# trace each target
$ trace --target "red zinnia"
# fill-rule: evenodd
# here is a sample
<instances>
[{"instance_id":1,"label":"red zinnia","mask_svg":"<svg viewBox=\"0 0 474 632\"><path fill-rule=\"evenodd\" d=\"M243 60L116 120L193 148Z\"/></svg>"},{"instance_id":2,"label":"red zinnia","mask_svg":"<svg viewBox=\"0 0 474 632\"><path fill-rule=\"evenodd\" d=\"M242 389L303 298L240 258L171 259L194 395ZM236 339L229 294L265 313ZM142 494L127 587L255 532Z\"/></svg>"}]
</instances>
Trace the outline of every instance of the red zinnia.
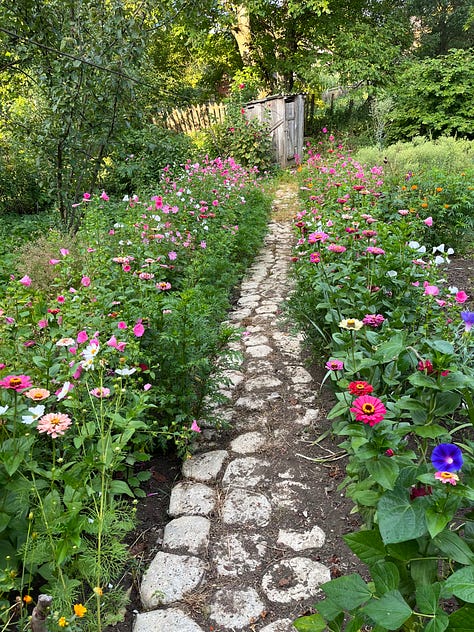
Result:
<instances>
[{"instance_id":1,"label":"red zinnia","mask_svg":"<svg viewBox=\"0 0 474 632\"><path fill-rule=\"evenodd\" d=\"M383 420L386 412L386 408L380 399L369 395L363 395L354 400L352 408L350 409L355 415L356 420L373 426Z\"/></svg>"},{"instance_id":2,"label":"red zinnia","mask_svg":"<svg viewBox=\"0 0 474 632\"><path fill-rule=\"evenodd\" d=\"M370 394L373 390L373 386L365 381L355 381L350 383L348 387L349 391L352 395L366 395Z\"/></svg>"}]
</instances>

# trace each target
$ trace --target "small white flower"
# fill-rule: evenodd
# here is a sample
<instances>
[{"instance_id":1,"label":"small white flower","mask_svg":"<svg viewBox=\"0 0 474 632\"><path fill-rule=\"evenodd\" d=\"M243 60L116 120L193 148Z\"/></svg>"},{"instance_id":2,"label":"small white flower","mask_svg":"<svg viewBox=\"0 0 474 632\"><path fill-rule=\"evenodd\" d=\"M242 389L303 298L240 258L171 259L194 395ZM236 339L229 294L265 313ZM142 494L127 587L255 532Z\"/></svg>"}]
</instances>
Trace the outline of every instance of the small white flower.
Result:
<instances>
[{"instance_id":1,"label":"small white flower","mask_svg":"<svg viewBox=\"0 0 474 632\"><path fill-rule=\"evenodd\" d=\"M450 286L448 289L451 294L457 294L459 290L458 289L456 286Z\"/></svg>"},{"instance_id":2,"label":"small white flower","mask_svg":"<svg viewBox=\"0 0 474 632\"><path fill-rule=\"evenodd\" d=\"M434 260L434 262L436 265L440 265L444 263L445 262L445 258L440 255L437 255Z\"/></svg>"},{"instance_id":3,"label":"small white flower","mask_svg":"<svg viewBox=\"0 0 474 632\"><path fill-rule=\"evenodd\" d=\"M394 270L391 270L386 273L387 275L388 276L392 278L396 277L398 273Z\"/></svg>"},{"instance_id":4,"label":"small white flower","mask_svg":"<svg viewBox=\"0 0 474 632\"><path fill-rule=\"evenodd\" d=\"M121 369L116 369L115 373L121 376L127 376L131 375L136 372L137 369L135 368L125 368Z\"/></svg>"},{"instance_id":5,"label":"small white flower","mask_svg":"<svg viewBox=\"0 0 474 632\"><path fill-rule=\"evenodd\" d=\"M130 196L126 195L124 196L122 201L127 202L128 202L130 198L128 197Z\"/></svg>"},{"instance_id":6,"label":"small white flower","mask_svg":"<svg viewBox=\"0 0 474 632\"><path fill-rule=\"evenodd\" d=\"M44 413L45 409L45 405L37 405L36 407L28 408L28 410L32 415L22 415L22 423L29 425L33 423L39 419Z\"/></svg>"},{"instance_id":7,"label":"small white flower","mask_svg":"<svg viewBox=\"0 0 474 632\"><path fill-rule=\"evenodd\" d=\"M95 343L91 343L83 350L81 354L84 358L85 362L92 359L98 354L99 350L99 344Z\"/></svg>"},{"instance_id":8,"label":"small white flower","mask_svg":"<svg viewBox=\"0 0 474 632\"><path fill-rule=\"evenodd\" d=\"M58 401L62 400L69 392L71 384L69 381L66 381L60 391L56 396Z\"/></svg>"},{"instance_id":9,"label":"small white flower","mask_svg":"<svg viewBox=\"0 0 474 632\"><path fill-rule=\"evenodd\" d=\"M113 228L117 229L119 228L123 228L124 226L124 224L122 223L115 223L113 226Z\"/></svg>"},{"instance_id":10,"label":"small white flower","mask_svg":"<svg viewBox=\"0 0 474 632\"><path fill-rule=\"evenodd\" d=\"M7 413L7 411L9 407L7 404L6 406L4 406L0 407L0 415L3 415L6 411Z\"/></svg>"}]
</instances>

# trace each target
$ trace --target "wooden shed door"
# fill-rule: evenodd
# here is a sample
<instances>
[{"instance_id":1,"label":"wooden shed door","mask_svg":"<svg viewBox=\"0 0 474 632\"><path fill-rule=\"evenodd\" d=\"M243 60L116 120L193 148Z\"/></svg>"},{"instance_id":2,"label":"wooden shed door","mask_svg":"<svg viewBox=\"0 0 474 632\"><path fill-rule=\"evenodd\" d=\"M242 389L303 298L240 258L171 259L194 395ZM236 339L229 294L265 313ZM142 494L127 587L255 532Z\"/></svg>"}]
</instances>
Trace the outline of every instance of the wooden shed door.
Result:
<instances>
[{"instance_id":1,"label":"wooden shed door","mask_svg":"<svg viewBox=\"0 0 474 632\"><path fill-rule=\"evenodd\" d=\"M298 145L297 140L298 136L297 131L297 124L295 107L295 103L294 99L287 99L285 102L285 115L287 132L286 153L286 161L292 161L296 153L298 153Z\"/></svg>"}]
</instances>

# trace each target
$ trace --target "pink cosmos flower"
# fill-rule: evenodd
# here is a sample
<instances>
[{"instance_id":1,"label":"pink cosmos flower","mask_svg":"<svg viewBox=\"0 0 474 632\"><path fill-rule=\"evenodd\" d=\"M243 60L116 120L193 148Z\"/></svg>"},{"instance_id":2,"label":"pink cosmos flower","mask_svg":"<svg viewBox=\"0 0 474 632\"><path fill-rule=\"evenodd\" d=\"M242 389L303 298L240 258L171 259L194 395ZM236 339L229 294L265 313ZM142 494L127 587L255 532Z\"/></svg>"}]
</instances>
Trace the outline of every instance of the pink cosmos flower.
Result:
<instances>
[{"instance_id":1,"label":"pink cosmos flower","mask_svg":"<svg viewBox=\"0 0 474 632\"><path fill-rule=\"evenodd\" d=\"M461 304L466 302L469 298L469 297L464 291L460 291L456 293L455 298L456 302Z\"/></svg>"},{"instance_id":2,"label":"pink cosmos flower","mask_svg":"<svg viewBox=\"0 0 474 632\"><path fill-rule=\"evenodd\" d=\"M405 216L409 214L409 210L407 209L402 209L398 210L398 212L401 216Z\"/></svg>"},{"instance_id":3,"label":"pink cosmos flower","mask_svg":"<svg viewBox=\"0 0 474 632\"><path fill-rule=\"evenodd\" d=\"M86 201L90 200L91 196L91 194L87 192L86 191L83 195L83 200Z\"/></svg>"},{"instance_id":4,"label":"pink cosmos flower","mask_svg":"<svg viewBox=\"0 0 474 632\"><path fill-rule=\"evenodd\" d=\"M153 386L150 383L146 383L143 387L144 392L145 391L147 391Z\"/></svg>"},{"instance_id":5,"label":"pink cosmos flower","mask_svg":"<svg viewBox=\"0 0 474 632\"><path fill-rule=\"evenodd\" d=\"M424 220L424 224L429 227L431 227L433 224L433 220L431 216Z\"/></svg>"},{"instance_id":6,"label":"pink cosmos flower","mask_svg":"<svg viewBox=\"0 0 474 632\"><path fill-rule=\"evenodd\" d=\"M381 422L386 414L386 409L381 400L370 395L364 395L355 399L351 408L350 409L355 415L356 421L361 421L366 424L369 424L371 427Z\"/></svg>"},{"instance_id":7,"label":"pink cosmos flower","mask_svg":"<svg viewBox=\"0 0 474 632\"><path fill-rule=\"evenodd\" d=\"M100 196L101 199L105 201L109 201L109 196L105 193L107 192L103 191L102 192Z\"/></svg>"},{"instance_id":8,"label":"pink cosmos flower","mask_svg":"<svg viewBox=\"0 0 474 632\"><path fill-rule=\"evenodd\" d=\"M15 375L10 375L3 378L0 382L0 387L7 389L12 389L18 392L24 389L32 387L31 377L25 375L13 376Z\"/></svg>"},{"instance_id":9,"label":"pink cosmos flower","mask_svg":"<svg viewBox=\"0 0 474 632\"><path fill-rule=\"evenodd\" d=\"M83 276L81 280L81 285L85 287L89 287L91 283L91 281L90 277L86 276Z\"/></svg>"},{"instance_id":10,"label":"pink cosmos flower","mask_svg":"<svg viewBox=\"0 0 474 632\"><path fill-rule=\"evenodd\" d=\"M173 251L172 251L168 253L168 258L171 260L176 260L177 258L177 253Z\"/></svg>"},{"instance_id":11,"label":"pink cosmos flower","mask_svg":"<svg viewBox=\"0 0 474 632\"><path fill-rule=\"evenodd\" d=\"M118 329L127 329L127 324L123 321L119 321L117 325Z\"/></svg>"},{"instance_id":12,"label":"pink cosmos flower","mask_svg":"<svg viewBox=\"0 0 474 632\"><path fill-rule=\"evenodd\" d=\"M31 278L27 275L24 275L19 281L19 283L27 287L29 287L30 286L32 282Z\"/></svg>"},{"instance_id":13,"label":"pink cosmos flower","mask_svg":"<svg viewBox=\"0 0 474 632\"><path fill-rule=\"evenodd\" d=\"M60 260L54 259L50 259L49 262L50 265L56 265L60 263Z\"/></svg>"},{"instance_id":14,"label":"pink cosmos flower","mask_svg":"<svg viewBox=\"0 0 474 632\"><path fill-rule=\"evenodd\" d=\"M69 254L69 250L64 248L61 248L60 250L60 254L63 256L67 256Z\"/></svg>"},{"instance_id":15,"label":"pink cosmos flower","mask_svg":"<svg viewBox=\"0 0 474 632\"><path fill-rule=\"evenodd\" d=\"M72 423L72 421L67 414L59 413L50 413L43 416L38 422L37 429L39 433L45 433L54 438L63 435L67 429Z\"/></svg>"},{"instance_id":16,"label":"pink cosmos flower","mask_svg":"<svg viewBox=\"0 0 474 632\"><path fill-rule=\"evenodd\" d=\"M137 322L134 327L133 330L133 332L136 337L140 337L144 335L145 329L142 323L141 322Z\"/></svg>"},{"instance_id":17,"label":"pink cosmos flower","mask_svg":"<svg viewBox=\"0 0 474 632\"><path fill-rule=\"evenodd\" d=\"M98 387L91 390L90 389L90 394L97 398L106 398L110 396L110 389L106 387Z\"/></svg>"},{"instance_id":18,"label":"pink cosmos flower","mask_svg":"<svg viewBox=\"0 0 474 632\"><path fill-rule=\"evenodd\" d=\"M196 419L195 421L194 419L191 426L191 429L192 431L200 433L201 431L201 429L197 423Z\"/></svg>"},{"instance_id":19,"label":"pink cosmos flower","mask_svg":"<svg viewBox=\"0 0 474 632\"><path fill-rule=\"evenodd\" d=\"M48 321L44 319L40 319L42 320L38 321L38 327L41 329L43 329L47 327L48 325Z\"/></svg>"},{"instance_id":20,"label":"pink cosmos flower","mask_svg":"<svg viewBox=\"0 0 474 632\"><path fill-rule=\"evenodd\" d=\"M66 299L65 298L64 296L60 295L57 298L57 302L60 303L64 303Z\"/></svg>"}]
</instances>

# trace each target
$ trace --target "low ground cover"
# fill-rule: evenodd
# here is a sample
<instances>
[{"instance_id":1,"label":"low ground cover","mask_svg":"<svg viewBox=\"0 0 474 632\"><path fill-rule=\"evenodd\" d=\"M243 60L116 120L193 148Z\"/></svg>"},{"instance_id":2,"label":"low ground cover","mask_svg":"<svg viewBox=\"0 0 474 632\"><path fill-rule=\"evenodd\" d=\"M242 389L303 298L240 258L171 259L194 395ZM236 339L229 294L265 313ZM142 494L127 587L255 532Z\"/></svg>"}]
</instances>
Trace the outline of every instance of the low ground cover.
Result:
<instances>
[{"instance_id":1,"label":"low ground cover","mask_svg":"<svg viewBox=\"0 0 474 632\"><path fill-rule=\"evenodd\" d=\"M79 208L85 219L74 240L63 240L53 231L36 246L27 245L17 271L10 267L8 283L0 297L0 407L2 442L0 528L2 620L23 629L39 592L52 594L54 607L48 619L48 630L70 629L99 630L114 619L124 599L114 582L128 556L124 538L134 525L134 502L151 471L140 467L155 451L173 444L184 457L204 418L207 424L219 424L212 414L224 370L236 359L227 344L241 334L225 324L231 290L258 249L265 231L270 202L256 171L243 169L232 160L218 160L188 165L178 177L165 169L160 187L150 196L135 196L115 204L105 192L96 197L85 192Z\"/></svg>"},{"instance_id":2,"label":"low ground cover","mask_svg":"<svg viewBox=\"0 0 474 632\"><path fill-rule=\"evenodd\" d=\"M451 241L441 242L446 220L443 204L435 204L434 197L445 192L447 180L433 182L433 172L398 173L398 186L393 173L387 188L383 164L368 168L355 160L332 138L310 150L307 163L300 171L303 209L294 220L298 240L293 259L297 288L289 304L290 314L302 329L315 354L325 350L326 380L332 381L337 402L328 416L333 420L333 431L348 454L346 477L342 485L364 522L364 528L343 538L369 569L372 581L366 583L356 574L335 579L323 586L326 598L316 604L316 613L294 623L299 630L343 629L358 630L365 625L375 630L437 630L472 629L474 614L472 587L474 576L473 456L474 384L471 298L462 287L450 287L444 270L449 259L461 243L462 227L472 207L472 168L467 160L466 172L455 175L449 187L459 211L451 215Z\"/></svg>"}]
</instances>

